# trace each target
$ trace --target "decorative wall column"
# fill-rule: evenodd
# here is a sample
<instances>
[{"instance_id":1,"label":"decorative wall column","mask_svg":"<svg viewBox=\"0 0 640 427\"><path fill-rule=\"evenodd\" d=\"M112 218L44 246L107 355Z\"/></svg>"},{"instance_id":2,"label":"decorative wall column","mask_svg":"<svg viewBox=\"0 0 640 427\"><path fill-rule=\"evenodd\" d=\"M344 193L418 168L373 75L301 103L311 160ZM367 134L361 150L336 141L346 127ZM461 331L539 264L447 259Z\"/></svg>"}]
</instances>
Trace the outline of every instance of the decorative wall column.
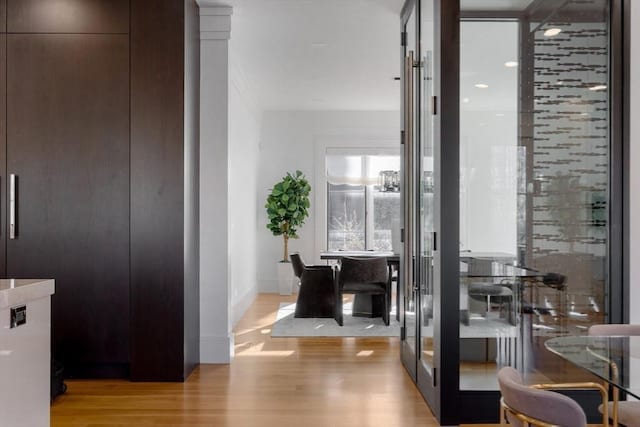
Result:
<instances>
[{"instance_id":1,"label":"decorative wall column","mask_svg":"<svg viewBox=\"0 0 640 427\"><path fill-rule=\"evenodd\" d=\"M201 363L230 363L233 351L233 336L231 332L230 309L229 230L228 205L228 72L229 68L228 43L230 36L232 7L208 6L205 1L200 1L201 74L200 115L200 359Z\"/></svg>"}]
</instances>

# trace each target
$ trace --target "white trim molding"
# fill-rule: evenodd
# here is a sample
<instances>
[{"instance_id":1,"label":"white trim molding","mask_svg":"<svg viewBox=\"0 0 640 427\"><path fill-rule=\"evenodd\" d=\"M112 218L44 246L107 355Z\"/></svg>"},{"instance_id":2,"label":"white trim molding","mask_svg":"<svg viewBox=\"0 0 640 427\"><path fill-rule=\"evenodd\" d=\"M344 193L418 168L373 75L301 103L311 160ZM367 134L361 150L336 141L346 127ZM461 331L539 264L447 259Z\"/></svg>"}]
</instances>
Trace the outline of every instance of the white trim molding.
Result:
<instances>
[{"instance_id":1,"label":"white trim molding","mask_svg":"<svg viewBox=\"0 0 640 427\"><path fill-rule=\"evenodd\" d=\"M201 40L229 40L231 33L231 17L233 10L231 7L223 6L200 6L200 34Z\"/></svg>"},{"instance_id":2,"label":"white trim molding","mask_svg":"<svg viewBox=\"0 0 640 427\"><path fill-rule=\"evenodd\" d=\"M230 33L231 7L201 7L200 14L201 25L200 136L200 343L200 363L229 363L233 351L231 325L231 307L229 247L229 196L228 192L229 178L229 125L228 121L229 101L229 64L228 49Z\"/></svg>"}]
</instances>

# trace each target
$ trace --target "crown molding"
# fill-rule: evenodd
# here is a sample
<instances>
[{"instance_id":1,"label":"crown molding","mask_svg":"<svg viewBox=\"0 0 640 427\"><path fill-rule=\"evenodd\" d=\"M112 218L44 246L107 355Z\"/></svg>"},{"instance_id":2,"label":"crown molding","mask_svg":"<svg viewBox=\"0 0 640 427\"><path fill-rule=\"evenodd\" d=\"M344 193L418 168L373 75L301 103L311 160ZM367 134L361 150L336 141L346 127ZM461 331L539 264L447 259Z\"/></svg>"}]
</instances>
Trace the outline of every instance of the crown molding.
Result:
<instances>
[{"instance_id":1,"label":"crown molding","mask_svg":"<svg viewBox=\"0 0 640 427\"><path fill-rule=\"evenodd\" d=\"M233 12L233 8L228 6L215 5L213 6L203 6L201 1L200 12L200 36L201 40L229 40L231 33L231 16Z\"/></svg>"}]
</instances>

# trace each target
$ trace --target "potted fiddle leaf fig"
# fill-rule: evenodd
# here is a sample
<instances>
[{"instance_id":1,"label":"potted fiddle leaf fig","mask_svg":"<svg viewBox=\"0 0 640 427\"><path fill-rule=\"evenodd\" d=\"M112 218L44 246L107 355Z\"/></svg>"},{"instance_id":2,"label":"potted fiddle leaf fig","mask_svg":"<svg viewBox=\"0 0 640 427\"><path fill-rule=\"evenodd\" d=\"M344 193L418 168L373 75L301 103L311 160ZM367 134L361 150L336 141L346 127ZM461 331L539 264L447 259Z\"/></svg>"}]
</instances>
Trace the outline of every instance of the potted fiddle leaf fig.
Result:
<instances>
[{"instance_id":1,"label":"potted fiddle leaf fig","mask_svg":"<svg viewBox=\"0 0 640 427\"><path fill-rule=\"evenodd\" d=\"M290 265L288 250L289 239L298 238L297 229L303 225L305 220L309 215L308 211L310 204L309 196L311 188L303 173L298 170L293 174L289 173L273 186L265 204L268 218L267 228L271 231L274 236L283 236L283 258L278 264L279 290L281 294L291 294L293 279L293 271Z\"/></svg>"}]
</instances>

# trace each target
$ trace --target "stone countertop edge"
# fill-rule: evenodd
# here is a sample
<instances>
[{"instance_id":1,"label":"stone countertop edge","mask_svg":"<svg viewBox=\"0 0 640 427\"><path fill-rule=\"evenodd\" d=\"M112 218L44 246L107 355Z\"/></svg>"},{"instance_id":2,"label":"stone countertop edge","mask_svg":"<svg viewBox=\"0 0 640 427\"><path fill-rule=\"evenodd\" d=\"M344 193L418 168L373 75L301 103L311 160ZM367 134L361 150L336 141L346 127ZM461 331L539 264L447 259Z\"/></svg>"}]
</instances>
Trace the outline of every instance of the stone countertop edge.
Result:
<instances>
[{"instance_id":1,"label":"stone countertop edge","mask_svg":"<svg viewBox=\"0 0 640 427\"><path fill-rule=\"evenodd\" d=\"M30 302L42 298L49 296L55 293L55 281L52 279L0 279L0 310Z\"/></svg>"}]
</instances>

